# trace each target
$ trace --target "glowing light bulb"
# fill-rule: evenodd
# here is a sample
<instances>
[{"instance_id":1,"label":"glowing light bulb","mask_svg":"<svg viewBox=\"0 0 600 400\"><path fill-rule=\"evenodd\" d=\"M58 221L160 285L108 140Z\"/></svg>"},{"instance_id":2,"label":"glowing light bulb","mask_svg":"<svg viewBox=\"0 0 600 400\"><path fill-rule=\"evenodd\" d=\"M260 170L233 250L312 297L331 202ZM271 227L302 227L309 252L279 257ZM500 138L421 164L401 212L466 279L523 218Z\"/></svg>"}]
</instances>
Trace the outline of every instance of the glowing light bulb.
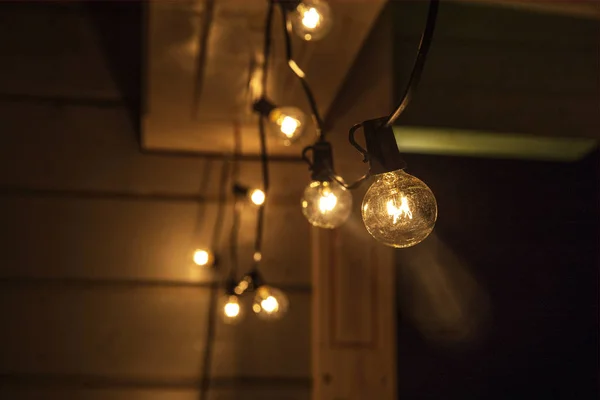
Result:
<instances>
[{"instance_id":1,"label":"glowing light bulb","mask_svg":"<svg viewBox=\"0 0 600 400\"><path fill-rule=\"evenodd\" d=\"M328 182L312 181L306 188L301 202L303 214L312 225L317 227L331 229L338 227L346 221L351 213L352 203L352 195L348 190L338 183L334 181Z\"/></svg>"},{"instance_id":2,"label":"glowing light bulb","mask_svg":"<svg viewBox=\"0 0 600 400\"><path fill-rule=\"evenodd\" d=\"M258 189L254 189L249 193L249 197L253 204L257 205L258 206L262 205L265 201L266 196L264 192L262 190Z\"/></svg>"},{"instance_id":3,"label":"glowing light bulb","mask_svg":"<svg viewBox=\"0 0 600 400\"><path fill-rule=\"evenodd\" d=\"M325 1L317 0L306 0L299 4L293 13L291 18L292 26L296 34L302 39L307 41L318 40L326 36L330 31L332 24L331 10L329 5Z\"/></svg>"},{"instance_id":4,"label":"glowing light bulb","mask_svg":"<svg viewBox=\"0 0 600 400\"><path fill-rule=\"evenodd\" d=\"M278 319L282 317L287 311L289 303L286 295L282 291L266 285L262 285L257 289L252 309L260 318L268 320Z\"/></svg>"},{"instance_id":5,"label":"glowing light bulb","mask_svg":"<svg viewBox=\"0 0 600 400\"><path fill-rule=\"evenodd\" d=\"M238 296L230 294L226 294L226 295L222 297L219 308L221 311L221 317L224 322L229 324L233 324L239 322L242 316L242 310L240 305Z\"/></svg>"},{"instance_id":6,"label":"glowing light bulb","mask_svg":"<svg viewBox=\"0 0 600 400\"><path fill-rule=\"evenodd\" d=\"M427 237L433 229L437 218L437 205L435 197L427 185L415 177L406 173L402 170L380 174L365 195L362 205L362 218L368 232L377 240L389 246L400 248L409 247L419 243Z\"/></svg>"},{"instance_id":7,"label":"glowing light bulb","mask_svg":"<svg viewBox=\"0 0 600 400\"><path fill-rule=\"evenodd\" d=\"M269 122L268 127L272 135L273 135L283 140L283 143L287 146L294 142L302 135L305 126L306 118L303 112L299 109L295 107L279 107L274 109L269 113L268 120Z\"/></svg>"},{"instance_id":8,"label":"glowing light bulb","mask_svg":"<svg viewBox=\"0 0 600 400\"><path fill-rule=\"evenodd\" d=\"M194 251L193 259L194 263L199 266L204 266L209 267L213 265L214 260L214 256L210 251L203 249L198 249Z\"/></svg>"}]
</instances>

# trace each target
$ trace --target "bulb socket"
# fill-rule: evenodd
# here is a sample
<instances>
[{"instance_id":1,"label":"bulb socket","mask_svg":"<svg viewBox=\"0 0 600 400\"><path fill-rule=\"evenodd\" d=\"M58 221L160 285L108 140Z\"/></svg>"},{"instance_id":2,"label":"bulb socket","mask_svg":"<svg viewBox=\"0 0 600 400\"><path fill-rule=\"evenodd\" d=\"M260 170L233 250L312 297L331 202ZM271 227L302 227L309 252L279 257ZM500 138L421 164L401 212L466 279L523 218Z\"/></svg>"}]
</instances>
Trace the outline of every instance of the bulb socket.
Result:
<instances>
[{"instance_id":1,"label":"bulb socket","mask_svg":"<svg viewBox=\"0 0 600 400\"><path fill-rule=\"evenodd\" d=\"M280 4L286 11L290 12L295 10L302 1L300 0L276 0L276 3Z\"/></svg>"},{"instance_id":2,"label":"bulb socket","mask_svg":"<svg viewBox=\"0 0 600 400\"><path fill-rule=\"evenodd\" d=\"M392 126L386 126L388 117L382 117L380 118L368 120L354 126L351 130L349 136L349 141L364 157L363 162L369 162L371 176L403 169L406 168L406 163L402 158L396 142ZM366 145L366 150L359 145L355 140L354 135L356 130L361 127L363 128Z\"/></svg>"},{"instance_id":3,"label":"bulb socket","mask_svg":"<svg viewBox=\"0 0 600 400\"><path fill-rule=\"evenodd\" d=\"M311 174L311 179L314 181L327 182L331 182L331 176L334 172L332 147L330 143L325 141L318 141L313 145L305 148L302 155L305 161L309 162ZM308 161L307 153L312 149L312 162Z\"/></svg>"},{"instance_id":4,"label":"bulb socket","mask_svg":"<svg viewBox=\"0 0 600 400\"><path fill-rule=\"evenodd\" d=\"M250 190L248 187L241 185L236 183L235 185L234 183L232 190L234 195L238 197L244 197L248 195Z\"/></svg>"},{"instance_id":5,"label":"bulb socket","mask_svg":"<svg viewBox=\"0 0 600 400\"><path fill-rule=\"evenodd\" d=\"M252 292L264 285L264 281L261 274L260 273L257 269L254 269L243 278L247 279L249 284L247 290L248 291Z\"/></svg>"},{"instance_id":6,"label":"bulb socket","mask_svg":"<svg viewBox=\"0 0 600 400\"><path fill-rule=\"evenodd\" d=\"M225 293L230 296L235 295L237 295L236 294L235 290L238 285L238 283L233 276L230 276L225 282Z\"/></svg>"},{"instance_id":7,"label":"bulb socket","mask_svg":"<svg viewBox=\"0 0 600 400\"><path fill-rule=\"evenodd\" d=\"M253 110L263 116L268 117L271 112L277 107L275 104L263 97L262 97L253 104Z\"/></svg>"}]
</instances>

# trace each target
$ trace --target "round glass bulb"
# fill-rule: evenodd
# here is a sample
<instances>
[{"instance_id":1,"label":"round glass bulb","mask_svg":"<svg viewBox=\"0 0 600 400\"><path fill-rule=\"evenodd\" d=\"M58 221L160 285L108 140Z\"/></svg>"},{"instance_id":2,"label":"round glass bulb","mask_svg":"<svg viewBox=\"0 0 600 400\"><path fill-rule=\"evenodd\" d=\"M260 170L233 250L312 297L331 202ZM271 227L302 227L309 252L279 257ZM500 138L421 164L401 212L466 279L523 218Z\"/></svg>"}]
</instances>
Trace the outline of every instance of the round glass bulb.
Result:
<instances>
[{"instance_id":1,"label":"round glass bulb","mask_svg":"<svg viewBox=\"0 0 600 400\"><path fill-rule=\"evenodd\" d=\"M265 197L265 193L261 190L259 189L255 189L251 191L250 190L249 197L253 204L257 205L258 206L262 205L265 201L266 195Z\"/></svg>"},{"instance_id":2,"label":"round glass bulb","mask_svg":"<svg viewBox=\"0 0 600 400\"><path fill-rule=\"evenodd\" d=\"M252 308L255 313L261 318L267 320L272 320L281 318L287 311L289 303L286 295L282 291L267 285L261 285L256 291Z\"/></svg>"},{"instance_id":3,"label":"round glass bulb","mask_svg":"<svg viewBox=\"0 0 600 400\"><path fill-rule=\"evenodd\" d=\"M284 145L289 146L301 136L304 130L306 123L306 118L304 113L297 107L279 107L274 109L269 113L268 120L268 128L271 134L283 140Z\"/></svg>"},{"instance_id":4,"label":"round glass bulb","mask_svg":"<svg viewBox=\"0 0 600 400\"><path fill-rule=\"evenodd\" d=\"M392 171L377 176L377 180L370 186L364 197L362 205L362 216L366 229L374 238L388 246L399 248L409 247L418 244L430 234L434 227L437 217L437 204L433 193L425 183L402 170Z\"/></svg>"},{"instance_id":5,"label":"round glass bulb","mask_svg":"<svg viewBox=\"0 0 600 400\"><path fill-rule=\"evenodd\" d=\"M242 317L242 309L239 300L238 296L234 295L227 294L222 297L220 301L219 308L221 315L222 320L226 323L230 324L234 324L240 321Z\"/></svg>"},{"instance_id":6,"label":"round glass bulb","mask_svg":"<svg viewBox=\"0 0 600 400\"><path fill-rule=\"evenodd\" d=\"M209 267L213 265L214 260L214 256L210 251L203 249L198 249L194 251L193 259L194 263L199 266L204 266Z\"/></svg>"},{"instance_id":7,"label":"round glass bulb","mask_svg":"<svg viewBox=\"0 0 600 400\"><path fill-rule=\"evenodd\" d=\"M348 218L351 212L352 204L352 196L350 192L340 184L334 181L328 182L313 181L307 186L301 199L302 211L307 220L314 226L322 228L333 229L344 223Z\"/></svg>"},{"instance_id":8,"label":"round glass bulb","mask_svg":"<svg viewBox=\"0 0 600 400\"><path fill-rule=\"evenodd\" d=\"M331 14L330 6L324 1L316 0L307 0L300 3L291 15L291 21L294 32L301 38L306 41L312 41L321 39L327 35L331 29L333 20Z\"/></svg>"}]
</instances>

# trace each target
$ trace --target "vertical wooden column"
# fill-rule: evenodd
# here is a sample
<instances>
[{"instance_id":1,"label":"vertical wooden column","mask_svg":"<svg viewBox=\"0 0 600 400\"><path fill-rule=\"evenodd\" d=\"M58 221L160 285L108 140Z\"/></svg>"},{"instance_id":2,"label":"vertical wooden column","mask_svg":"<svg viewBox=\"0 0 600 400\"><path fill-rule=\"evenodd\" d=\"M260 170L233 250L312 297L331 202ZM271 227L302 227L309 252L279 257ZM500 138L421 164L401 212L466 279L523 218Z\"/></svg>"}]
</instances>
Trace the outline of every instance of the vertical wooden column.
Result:
<instances>
[{"instance_id":1,"label":"vertical wooden column","mask_svg":"<svg viewBox=\"0 0 600 400\"><path fill-rule=\"evenodd\" d=\"M395 330L396 312L394 254L393 250L378 243L367 233L361 218L360 211L363 195L371 182L367 181L359 191L353 192L354 209L351 218L339 229L334 231L314 229L312 233L312 270L313 274L312 337L313 400L396 400L396 334ZM391 10L389 4L380 15L347 77L345 83L326 118L333 128L328 139L333 143L336 171L350 181L361 176L367 167L358 153L348 144L348 130L355 123L389 114L393 107L393 74L391 36Z\"/></svg>"},{"instance_id":2,"label":"vertical wooden column","mask_svg":"<svg viewBox=\"0 0 600 400\"><path fill-rule=\"evenodd\" d=\"M336 231L313 230L313 279L316 284L313 299L313 400L344 400L395 399L395 383L396 379L395 364L396 357L395 316L395 285L393 251L378 244L358 225L363 223L355 218L348 227Z\"/></svg>"}]
</instances>

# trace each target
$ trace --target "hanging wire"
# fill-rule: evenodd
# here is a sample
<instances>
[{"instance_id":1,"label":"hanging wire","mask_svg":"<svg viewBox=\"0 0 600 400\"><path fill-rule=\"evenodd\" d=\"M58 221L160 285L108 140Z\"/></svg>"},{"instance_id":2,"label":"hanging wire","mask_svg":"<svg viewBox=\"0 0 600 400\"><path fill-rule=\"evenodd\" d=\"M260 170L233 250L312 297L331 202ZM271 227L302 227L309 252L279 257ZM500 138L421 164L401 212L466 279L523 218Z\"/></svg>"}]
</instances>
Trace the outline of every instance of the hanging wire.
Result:
<instances>
[{"instance_id":1,"label":"hanging wire","mask_svg":"<svg viewBox=\"0 0 600 400\"><path fill-rule=\"evenodd\" d=\"M233 219L229 239L230 263L229 278L235 280L237 276L239 266L239 262L237 248L240 225L240 205L238 201L238 196L234 196L233 211ZM234 151L232 165L232 181L234 184L238 182L239 178L239 159L241 152L241 133L239 123L234 123Z\"/></svg>"},{"instance_id":2,"label":"hanging wire","mask_svg":"<svg viewBox=\"0 0 600 400\"><path fill-rule=\"evenodd\" d=\"M217 307L219 288L217 285L211 285L210 292L208 298L207 327L205 347L200 388L200 399L205 400L210 388L210 380L212 360L216 329ZM222 231L226 198L226 192L230 169L230 161L224 160L221 167L219 183L217 212L212 234L210 249L215 249L219 248L219 243Z\"/></svg>"},{"instance_id":3,"label":"hanging wire","mask_svg":"<svg viewBox=\"0 0 600 400\"><path fill-rule=\"evenodd\" d=\"M410 77L400 104L396 108L390 115L384 127L390 127L400 116L409 104L418 85L423 71L426 59L432 40L433 35L435 28L439 4L439 0L430 0L426 25L422 34L418 49L417 54Z\"/></svg>"},{"instance_id":4,"label":"hanging wire","mask_svg":"<svg viewBox=\"0 0 600 400\"><path fill-rule=\"evenodd\" d=\"M319 141L324 141L326 132L325 133L323 120L318 109L316 101L311 88L305 77L304 73L293 59L293 54L290 31L291 27L288 17L288 11L283 2L279 2L282 18L286 59L289 67L299 80L303 89L311 110L313 119L315 124Z\"/></svg>"},{"instance_id":5,"label":"hanging wire","mask_svg":"<svg viewBox=\"0 0 600 400\"><path fill-rule=\"evenodd\" d=\"M260 154L263 186L263 190L266 196L264 203L259 206L258 210L254 248L254 254L262 254L262 243L264 224L265 207L268 197L269 183L269 175L268 156L266 142L266 136L264 122L264 116L260 115L258 121L258 126L260 146ZM272 36L272 24L274 8L273 0L269 0L266 16L264 37L263 60L263 69L262 73L261 98L265 98L267 90L269 62L271 52ZM255 257L254 262L253 270L257 270L260 259Z\"/></svg>"}]
</instances>

